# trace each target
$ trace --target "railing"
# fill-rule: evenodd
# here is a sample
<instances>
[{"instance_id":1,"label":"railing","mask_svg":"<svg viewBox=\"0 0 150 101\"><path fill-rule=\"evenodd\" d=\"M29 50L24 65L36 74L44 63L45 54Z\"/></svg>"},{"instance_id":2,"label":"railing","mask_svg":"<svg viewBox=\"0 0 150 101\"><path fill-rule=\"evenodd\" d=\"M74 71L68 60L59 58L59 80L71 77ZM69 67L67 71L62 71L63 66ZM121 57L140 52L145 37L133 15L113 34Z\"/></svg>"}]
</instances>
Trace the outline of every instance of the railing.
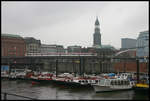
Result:
<instances>
[{"instance_id":1,"label":"railing","mask_svg":"<svg viewBox=\"0 0 150 101\"><path fill-rule=\"evenodd\" d=\"M5 92L1 92L1 94L4 94L3 99L1 95L1 100L8 100L7 97L7 95L10 95L23 98L26 98L30 100L39 100L34 98L33 98L20 95L7 93Z\"/></svg>"}]
</instances>

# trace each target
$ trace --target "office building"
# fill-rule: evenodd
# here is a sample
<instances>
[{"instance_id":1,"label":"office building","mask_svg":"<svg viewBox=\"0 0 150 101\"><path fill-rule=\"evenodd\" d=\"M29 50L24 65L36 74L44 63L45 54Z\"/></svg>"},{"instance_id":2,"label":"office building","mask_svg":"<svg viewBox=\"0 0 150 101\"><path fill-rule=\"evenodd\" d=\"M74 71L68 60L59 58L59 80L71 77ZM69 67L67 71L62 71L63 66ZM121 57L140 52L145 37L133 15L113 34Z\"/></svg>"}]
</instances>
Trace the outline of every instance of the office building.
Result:
<instances>
[{"instance_id":1,"label":"office building","mask_svg":"<svg viewBox=\"0 0 150 101\"><path fill-rule=\"evenodd\" d=\"M138 36L136 45L137 49L137 51L136 56L139 57L149 57L149 31L143 31L141 32L140 32L139 36Z\"/></svg>"},{"instance_id":2,"label":"office building","mask_svg":"<svg viewBox=\"0 0 150 101\"><path fill-rule=\"evenodd\" d=\"M1 43L2 41L1 46L2 44L1 49L1 55L2 57L6 56L10 56L8 57L13 56L25 56L26 49L26 45L24 40L21 36L12 34L2 34L1 37Z\"/></svg>"},{"instance_id":3,"label":"office building","mask_svg":"<svg viewBox=\"0 0 150 101\"><path fill-rule=\"evenodd\" d=\"M137 40L136 39L128 38L122 38L121 41L121 48L122 50L127 49L136 48L136 42Z\"/></svg>"}]
</instances>

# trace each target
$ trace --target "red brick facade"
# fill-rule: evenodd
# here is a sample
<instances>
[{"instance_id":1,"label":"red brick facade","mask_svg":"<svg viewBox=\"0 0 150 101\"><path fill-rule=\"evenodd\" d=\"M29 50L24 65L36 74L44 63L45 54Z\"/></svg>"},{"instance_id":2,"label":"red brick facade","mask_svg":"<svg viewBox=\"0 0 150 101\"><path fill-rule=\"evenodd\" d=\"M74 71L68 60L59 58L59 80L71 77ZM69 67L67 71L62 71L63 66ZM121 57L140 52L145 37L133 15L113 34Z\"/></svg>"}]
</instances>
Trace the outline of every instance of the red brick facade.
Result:
<instances>
[{"instance_id":1,"label":"red brick facade","mask_svg":"<svg viewBox=\"0 0 150 101\"><path fill-rule=\"evenodd\" d=\"M116 62L118 63L114 63L114 68L116 72L124 72L124 65L125 67L125 71L128 72L137 72L137 66L136 62ZM148 69L149 68L147 63L146 63L143 62L139 64L140 72L143 73L147 73Z\"/></svg>"},{"instance_id":2,"label":"red brick facade","mask_svg":"<svg viewBox=\"0 0 150 101\"><path fill-rule=\"evenodd\" d=\"M4 56L25 56L25 53L26 47L24 39L20 37L13 37L1 36L1 43L2 41L1 46L1 55Z\"/></svg>"}]
</instances>

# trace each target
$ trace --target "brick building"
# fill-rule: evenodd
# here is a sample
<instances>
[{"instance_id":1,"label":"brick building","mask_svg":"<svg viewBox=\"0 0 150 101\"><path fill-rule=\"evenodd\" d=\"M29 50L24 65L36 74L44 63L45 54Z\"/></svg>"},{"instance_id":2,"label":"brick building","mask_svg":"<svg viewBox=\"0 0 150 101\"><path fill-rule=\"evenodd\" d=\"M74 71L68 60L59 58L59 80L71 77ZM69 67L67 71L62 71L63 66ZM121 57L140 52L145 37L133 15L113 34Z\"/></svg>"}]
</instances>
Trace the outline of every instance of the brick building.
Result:
<instances>
[{"instance_id":1,"label":"brick building","mask_svg":"<svg viewBox=\"0 0 150 101\"><path fill-rule=\"evenodd\" d=\"M122 62L124 61L120 62L117 62L113 64L113 65L115 72L131 72L136 73L137 71L137 66L136 62L132 61L128 62L130 61L126 62ZM148 63L144 62L140 62L139 65L139 72L142 73L148 73L149 68Z\"/></svg>"},{"instance_id":2,"label":"brick building","mask_svg":"<svg viewBox=\"0 0 150 101\"><path fill-rule=\"evenodd\" d=\"M20 36L19 35L7 34L2 34L1 37L1 43L2 41L1 46L1 56L25 56L25 54L26 48L24 39Z\"/></svg>"}]
</instances>

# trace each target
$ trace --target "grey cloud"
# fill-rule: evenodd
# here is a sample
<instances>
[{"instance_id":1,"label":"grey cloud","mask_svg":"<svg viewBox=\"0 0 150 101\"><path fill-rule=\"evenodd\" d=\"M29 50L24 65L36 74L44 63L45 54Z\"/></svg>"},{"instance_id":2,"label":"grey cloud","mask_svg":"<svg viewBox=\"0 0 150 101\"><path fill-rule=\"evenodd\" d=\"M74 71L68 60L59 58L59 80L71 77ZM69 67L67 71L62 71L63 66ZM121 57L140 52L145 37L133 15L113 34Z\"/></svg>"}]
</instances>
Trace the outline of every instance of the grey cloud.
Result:
<instances>
[{"instance_id":1,"label":"grey cloud","mask_svg":"<svg viewBox=\"0 0 150 101\"><path fill-rule=\"evenodd\" d=\"M94 25L95 17L96 15L100 16L100 24L103 29L104 33L102 33L103 37L105 41L110 40L114 42L117 47L119 45L115 42L113 41L119 40L120 37L119 37L116 40L114 36L110 39L107 37L113 35L115 32L117 37L118 36L122 33L129 32L129 33L133 32L133 33L137 32L141 29L148 28L148 17L148 8L146 8L148 3L140 3L138 4L143 6L135 6L134 2L132 3L129 2L124 5L122 4L125 4L121 2L117 4L116 2L41 2L43 1L35 2L29 2L25 1L21 2L4 2L3 0L2 5L2 32L5 33L23 33L24 36L28 36L30 35L26 33L34 33L31 36L41 38L41 40L46 40L46 42L52 42L49 40L54 40L54 39L50 39L50 37L58 38L59 39L55 39L66 44L69 43L81 43L85 45L86 39L92 39L94 29ZM56 35L60 35L60 31L57 31L57 26L59 29L62 25L63 28L61 34L61 38L55 37L53 36ZM130 12L133 10L129 10L133 7L132 6L139 9L135 12ZM73 40L73 42L69 42L65 39L68 34L70 36L67 40ZM86 29L90 27L87 26L93 26L93 29ZM83 40L84 41L80 42L75 42L75 40L79 41ZM74 24L74 20L79 22ZM91 36L86 36L89 35L89 30L91 34ZM78 31L73 32L75 31L74 30L80 30ZM47 36L46 33L50 33ZM92 43L92 40L90 40L90 43ZM115 20L116 22L118 24L115 24ZM71 29L73 31L68 31ZM73 36L75 37L71 38L71 36ZM71 35L71 34L75 34L76 35ZM83 25L86 27L82 27ZM79 19L82 21L77 20ZM75 24L77 25L72 25Z\"/></svg>"}]
</instances>

